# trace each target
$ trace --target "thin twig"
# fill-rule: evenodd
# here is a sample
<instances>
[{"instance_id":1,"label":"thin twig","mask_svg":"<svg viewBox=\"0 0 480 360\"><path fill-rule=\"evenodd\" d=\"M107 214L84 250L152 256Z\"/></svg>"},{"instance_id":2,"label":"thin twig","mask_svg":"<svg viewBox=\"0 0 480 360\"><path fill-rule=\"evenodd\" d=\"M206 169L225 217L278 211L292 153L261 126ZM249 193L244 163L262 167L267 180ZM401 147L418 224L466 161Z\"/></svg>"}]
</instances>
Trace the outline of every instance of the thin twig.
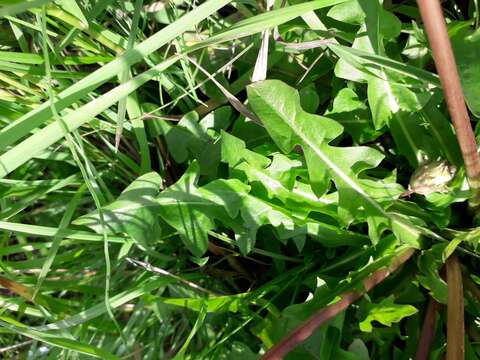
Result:
<instances>
[{"instance_id":1,"label":"thin twig","mask_svg":"<svg viewBox=\"0 0 480 360\"><path fill-rule=\"evenodd\" d=\"M472 128L461 85L454 56L442 10L438 0L417 0L422 18L432 50L434 60L442 85L448 109L450 113L462 154L468 179L472 193L472 197L470 200L470 207L475 208L480 205L480 159L477 150L477 146Z\"/></svg>"},{"instance_id":2,"label":"thin twig","mask_svg":"<svg viewBox=\"0 0 480 360\"><path fill-rule=\"evenodd\" d=\"M205 293L215 296L217 294L194 283L168 271L152 265L151 264L127 257L125 259L134 266L142 268L150 272L156 273L165 276L170 277L192 288Z\"/></svg>"},{"instance_id":3,"label":"thin twig","mask_svg":"<svg viewBox=\"0 0 480 360\"><path fill-rule=\"evenodd\" d=\"M347 308L351 304L363 296L367 292L373 288L395 271L413 255L415 251L414 249L408 249L399 256L395 258L389 268L384 268L376 271L363 281L364 292L360 292L355 290L349 291L344 293L340 296L341 300L320 310L304 322L276 345L270 349L262 356L262 360L281 360L285 355L311 336L315 330L327 321L331 319Z\"/></svg>"},{"instance_id":4,"label":"thin twig","mask_svg":"<svg viewBox=\"0 0 480 360\"><path fill-rule=\"evenodd\" d=\"M33 340L29 340L13 345L0 348L0 354L2 354L6 352L15 350L20 348L31 344L32 342L33 344Z\"/></svg>"}]
</instances>

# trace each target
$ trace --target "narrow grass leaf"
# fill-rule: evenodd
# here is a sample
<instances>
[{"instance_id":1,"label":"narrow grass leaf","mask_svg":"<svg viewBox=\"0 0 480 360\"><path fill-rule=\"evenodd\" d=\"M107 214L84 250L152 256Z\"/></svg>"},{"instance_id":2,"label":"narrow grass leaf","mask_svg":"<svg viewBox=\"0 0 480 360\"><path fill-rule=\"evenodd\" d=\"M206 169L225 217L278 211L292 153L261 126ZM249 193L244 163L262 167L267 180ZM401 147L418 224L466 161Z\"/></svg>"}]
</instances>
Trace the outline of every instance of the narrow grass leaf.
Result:
<instances>
[{"instance_id":1,"label":"narrow grass leaf","mask_svg":"<svg viewBox=\"0 0 480 360\"><path fill-rule=\"evenodd\" d=\"M58 94L54 105L58 112L86 95L108 80L137 63L173 39L214 13L232 0L209 0L168 26L158 32L133 48L124 53L116 59L90 74ZM52 117L51 109L49 104L42 104L22 117L0 131L0 149L4 149L9 145L26 135L32 130L36 128Z\"/></svg>"},{"instance_id":2,"label":"narrow grass leaf","mask_svg":"<svg viewBox=\"0 0 480 360\"><path fill-rule=\"evenodd\" d=\"M120 358L108 352L96 347L71 339L52 335L42 331L38 331L24 325L20 326L17 321L7 321L10 319L2 316L0 318L0 326L5 328L15 333L26 336L32 339L36 340L58 347L102 359L111 360L120 360Z\"/></svg>"},{"instance_id":3,"label":"narrow grass leaf","mask_svg":"<svg viewBox=\"0 0 480 360\"><path fill-rule=\"evenodd\" d=\"M29 1L13 1L12 0L13 4L5 5L5 1L1 7L0 5L0 18L7 16L15 15L15 14L23 12L31 8L37 8L53 0L31 0Z\"/></svg>"}]
</instances>

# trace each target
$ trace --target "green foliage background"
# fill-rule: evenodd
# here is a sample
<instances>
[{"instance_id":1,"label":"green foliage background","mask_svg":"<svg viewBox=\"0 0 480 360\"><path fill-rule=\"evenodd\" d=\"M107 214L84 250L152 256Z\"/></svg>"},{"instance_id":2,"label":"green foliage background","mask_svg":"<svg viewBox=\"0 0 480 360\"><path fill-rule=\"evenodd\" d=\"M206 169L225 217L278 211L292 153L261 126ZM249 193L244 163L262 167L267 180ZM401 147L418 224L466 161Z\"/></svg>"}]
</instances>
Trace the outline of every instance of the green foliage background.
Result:
<instances>
[{"instance_id":1,"label":"green foliage background","mask_svg":"<svg viewBox=\"0 0 480 360\"><path fill-rule=\"evenodd\" d=\"M205 359L255 359L317 310L337 300L342 291L362 290L362 283L371 273L388 265L406 249L417 249L416 255L396 273L322 327L303 344L288 355L286 359L413 359L429 299L447 303L447 286L441 276L444 261L454 252L461 258L465 280L466 358L479 358L478 232L466 205L469 191L458 146L415 1L347 0L282 1L224 0L192 1L20 0L0 2L0 351L6 358ZM462 8L447 0L443 5L468 105L475 125L480 112L478 85L478 2L473 0ZM453 181L427 195L405 196L413 172L437 160L458 168ZM441 359L445 350L445 311L440 310L430 359Z\"/></svg>"}]
</instances>

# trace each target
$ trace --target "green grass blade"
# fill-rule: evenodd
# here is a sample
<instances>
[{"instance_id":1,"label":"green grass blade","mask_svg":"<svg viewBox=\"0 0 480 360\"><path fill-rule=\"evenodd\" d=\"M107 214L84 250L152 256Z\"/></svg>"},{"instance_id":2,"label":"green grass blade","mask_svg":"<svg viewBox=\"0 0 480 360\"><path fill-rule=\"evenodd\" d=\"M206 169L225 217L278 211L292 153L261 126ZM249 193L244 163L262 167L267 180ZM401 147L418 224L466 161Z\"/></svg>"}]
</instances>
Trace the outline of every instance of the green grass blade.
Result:
<instances>
[{"instance_id":1,"label":"green grass blade","mask_svg":"<svg viewBox=\"0 0 480 360\"><path fill-rule=\"evenodd\" d=\"M425 70L397 61L390 59L386 57L370 53L360 50L337 44L328 44L328 47L338 56L346 61L359 67L378 69L380 67L386 68L413 79L436 87L440 87L440 82L437 75Z\"/></svg>"},{"instance_id":2,"label":"green grass blade","mask_svg":"<svg viewBox=\"0 0 480 360\"><path fill-rule=\"evenodd\" d=\"M104 301L90 308L75 315L66 318L57 322L36 327L35 330L41 331L56 330L64 329L81 324L106 313L107 309ZM174 282L176 280L166 277L135 286L133 288L120 293L114 296L110 297L109 302L111 308L114 309L158 288L161 286Z\"/></svg>"},{"instance_id":3,"label":"green grass blade","mask_svg":"<svg viewBox=\"0 0 480 360\"><path fill-rule=\"evenodd\" d=\"M23 12L31 8L40 7L45 4L46 4L53 0L33 0L29 1L11 1L14 3L9 5L4 5L0 7L0 18L11 15L14 15L18 13Z\"/></svg>"},{"instance_id":4,"label":"green grass blade","mask_svg":"<svg viewBox=\"0 0 480 360\"><path fill-rule=\"evenodd\" d=\"M311 11L338 4L345 2L350 0L316 0L305 3L294 5L265 13L243 20L226 30L207 39L193 48L200 48L217 43L238 39L238 38L248 36L279 25L294 19L302 15Z\"/></svg>"},{"instance_id":5,"label":"green grass blade","mask_svg":"<svg viewBox=\"0 0 480 360\"><path fill-rule=\"evenodd\" d=\"M152 53L173 39L214 13L232 0L209 0L181 18L158 32L132 49L127 51L115 60L100 68L68 88L57 95L57 99L54 104L55 108L60 111L86 95L91 91L123 71L128 70L130 66L139 62ZM52 117L52 113L49 104L42 104L22 117L0 131L0 150L5 148L30 132Z\"/></svg>"},{"instance_id":6,"label":"green grass blade","mask_svg":"<svg viewBox=\"0 0 480 360\"><path fill-rule=\"evenodd\" d=\"M52 243L52 245L49 250L46 260L43 265L40 273L37 280L37 283L34 290L33 299L35 299L36 295L41 288L42 284L46 277L54 261L54 259L61 244L62 238L58 236L54 236ZM86 186L81 186L69 203L67 207L59 225L57 233L62 231L62 230L66 229L71 220L75 210L79 204L82 196Z\"/></svg>"},{"instance_id":7,"label":"green grass blade","mask_svg":"<svg viewBox=\"0 0 480 360\"><path fill-rule=\"evenodd\" d=\"M111 360L120 360L120 358L103 350L75 340L52 335L44 332L32 329L31 328L19 323L13 320L8 321L10 318L0 317L0 326L5 328L13 332L54 346L84 354L92 356L97 358Z\"/></svg>"},{"instance_id":8,"label":"green grass blade","mask_svg":"<svg viewBox=\"0 0 480 360\"><path fill-rule=\"evenodd\" d=\"M178 60L178 57L174 57L137 76L129 81L115 88L76 110L67 114L62 118L69 131L73 131L115 103L120 99L129 94L157 75L173 63ZM63 138L64 134L63 126L57 122L54 122L34 134L5 153L0 158L0 178L5 176L35 156L54 143Z\"/></svg>"},{"instance_id":9,"label":"green grass blade","mask_svg":"<svg viewBox=\"0 0 480 360\"><path fill-rule=\"evenodd\" d=\"M51 227L36 225L17 223L12 222L0 221L0 230L10 231L15 233L41 237L51 237L58 236L66 239L97 242L103 241L103 236L95 233L84 231L67 228L60 231L55 227ZM109 241L122 244L126 241L127 237L115 236L109 236Z\"/></svg>"},{"instance_id":10,"label":"green grass blade","mask_svg":"<svg viewBox=\"0 0 480 360\"><path fill-rule=\"evenodd\" d=\"M190 333L181 348L178 352L174 359L175 360L180 360L184 358L184 355L193 338L203 324L205 320L207 313L207 306L203 305L205 306L202 306L199 312L198 316L192 329Z\"/></svg>"}]
</instances>

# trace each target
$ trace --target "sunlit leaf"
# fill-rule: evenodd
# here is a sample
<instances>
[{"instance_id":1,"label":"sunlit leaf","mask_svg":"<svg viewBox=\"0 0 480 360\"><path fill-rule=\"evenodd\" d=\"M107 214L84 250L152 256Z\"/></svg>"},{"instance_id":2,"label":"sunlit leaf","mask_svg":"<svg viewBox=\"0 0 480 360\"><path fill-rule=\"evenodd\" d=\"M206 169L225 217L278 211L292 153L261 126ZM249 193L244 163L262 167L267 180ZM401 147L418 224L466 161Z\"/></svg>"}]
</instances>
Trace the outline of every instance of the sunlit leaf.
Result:
<instances>
[{"instance_id":1,"label":"sunlit leaf","mask_svg":"<svg viewBox=\"0 0 480 360\"><path fill-rule=\"evenodd\" d=\"M412 315L418 312L416 308L410 305L405 305L395 304L393 296L391 296L386 298L377 304L368 304L366 312L367 312L367 316L359 324L361 330L365 332L372 332L373 328L372 322L375 321L380 323L386 326L390 326L394 323L399 322L404 318Z\"/></svg>"}]
</instances>

